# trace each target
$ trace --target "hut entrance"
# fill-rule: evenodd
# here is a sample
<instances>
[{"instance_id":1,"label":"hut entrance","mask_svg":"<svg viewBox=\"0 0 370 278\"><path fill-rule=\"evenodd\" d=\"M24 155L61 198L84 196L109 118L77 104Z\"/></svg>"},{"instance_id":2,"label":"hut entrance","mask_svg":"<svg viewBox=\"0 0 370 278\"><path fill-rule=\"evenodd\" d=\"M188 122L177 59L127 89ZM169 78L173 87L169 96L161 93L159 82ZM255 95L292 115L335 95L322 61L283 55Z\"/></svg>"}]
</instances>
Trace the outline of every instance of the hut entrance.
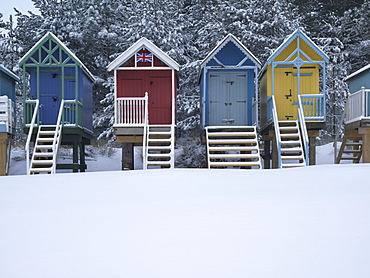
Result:
<instances>
[{"instance_id":1,"label":"hut entrance","mask_svg":"<svg viewBox=\"0 0 370 278\"><path fill-rule=\"evenodd\" d=\"M60 94L61 87L60 74L60 69L51 69L49 70L40 70L40 80L43 80L43 82L40 82L40 111L41 121L43 125L56 125L57 118L59 111L61 99Z\"/></svg>"},{"instance_id":2,"label":"hut entrance","mask_svg":"<svg viewBox=\"0 0 370 278\"><path fill-rule=\"evenodd\" d=\"M148 93L149 103L149 113L150 117L149 124L171 124L171 101L172 97L171 92L171 76L166 77L166 76L160 77L162 76L155 76L149 78L149 82L150 86Z\"/></svg>"},{"instance_id":3,"label":"hut entrance","mask_svg":"<svg viewBox=\"0 0 370 278\"><path fill-rule=\"evenodd\" d=\"M227 73L210 73L209 96L210 105L209 106L209 125L214 126L243 126L247 125L247 72L229 72Z\"/></svg>"}]
</instances>

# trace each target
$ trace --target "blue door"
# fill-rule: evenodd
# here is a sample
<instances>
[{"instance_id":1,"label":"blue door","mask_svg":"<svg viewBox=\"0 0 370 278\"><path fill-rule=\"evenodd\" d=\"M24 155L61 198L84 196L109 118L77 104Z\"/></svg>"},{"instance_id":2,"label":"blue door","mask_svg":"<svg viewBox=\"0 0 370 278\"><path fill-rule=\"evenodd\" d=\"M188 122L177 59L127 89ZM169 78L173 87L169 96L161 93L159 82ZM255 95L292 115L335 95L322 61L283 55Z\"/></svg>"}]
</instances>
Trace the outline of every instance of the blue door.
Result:
<instances>
[{"instance_id":1,"label":"blue door","mask_svg":"<svg viewBox=\"0 0 370 278\"><path fill-rule=\"evenodd\" d=\"M42 125L54 125L56 124L60 106L61 98L61 90L60 73L60 69L48 69L46 70L40 70L40 117Z\"/></svg>"},{"instance_id":2,"label":"blue door","mask_svg":"<svg viewBox=\"0 0 370 278\"><path fill-rule=\"evenodd\" d=\"M248 109L247 96L247 72L225 72L213 73L213 72L209 74L209 126L243 126L247 125L247 113Z\"/></svg>"}]
</instances>

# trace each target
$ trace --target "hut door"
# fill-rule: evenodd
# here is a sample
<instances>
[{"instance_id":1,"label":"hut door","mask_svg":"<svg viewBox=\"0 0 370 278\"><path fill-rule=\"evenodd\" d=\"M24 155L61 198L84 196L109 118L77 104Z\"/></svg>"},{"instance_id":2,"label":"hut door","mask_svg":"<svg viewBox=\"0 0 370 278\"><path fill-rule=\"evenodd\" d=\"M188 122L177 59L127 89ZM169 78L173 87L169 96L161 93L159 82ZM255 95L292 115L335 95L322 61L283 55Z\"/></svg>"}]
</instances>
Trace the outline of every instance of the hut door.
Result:
<instances>
[{"instance_id":1,"label":"hut door","mask_svg":"<svg viewBox=\"0 0 370 278\"><path fill-rule=\"evenodd\" d=\"M50 70L40 70L40 112L41 124L46 125L56 125L57 118L59 111L61 99L60 92L61 88L61 84L59 76L61 71L58 69L52 69Z\"/></svg>"},{"instance_id":2,"label":"hut door","mask_svg":"<svg viewBox=\"0 0 370 278\"><path fill-rule=\"evenodd\" d=\"M276 83L275 84L275 99L277 110L279 120L297 120L297 99L298 101L297 92L297 78L296 71L292 68L283 68L276 71L275 76Z\"/></svg>"},{"instance_id":3,"label":"hut door","mask_svg":"<svg viewBox=\"0 0 370 278\"><path fill-rule=\"evenodd\" d=\"M210 82L209 87L209 125L212 126L242 126L247 124L247 73L233 73L210 73L209 78Z\"/></svg>"},{"instance_id":4,"label":"hut door","mask_svg":"<svg viewBox=\"0 0 370 278\"><path fill-rule=\"evenodd\" d=\"M150 77L149 80L148 100L149 104L149 124L171 124L172 120L172 88L172 80L171 76L159 76L157 77Z\"/></svg>"}]
</instances>

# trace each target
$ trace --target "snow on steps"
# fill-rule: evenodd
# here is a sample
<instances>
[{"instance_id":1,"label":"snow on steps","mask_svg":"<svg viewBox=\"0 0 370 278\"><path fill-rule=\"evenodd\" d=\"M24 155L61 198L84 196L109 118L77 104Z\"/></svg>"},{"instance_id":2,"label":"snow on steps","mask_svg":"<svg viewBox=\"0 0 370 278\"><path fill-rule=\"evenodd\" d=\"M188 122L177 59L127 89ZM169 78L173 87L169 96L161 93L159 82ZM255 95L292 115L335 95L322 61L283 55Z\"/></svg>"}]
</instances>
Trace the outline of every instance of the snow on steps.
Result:
<instances>
[{"instance_id":1,"label":"snow on steps","mask_svg":"<svg viewBox=\"0 0 370 278\"><path fill-rule=\"evenodd\" d=\"M59 148L59 144L60 140L61 132L57 130L57 125L41 125L39 128L35 143L34 150L32 155L29 174L50 173L50 174L55 172L55 165ZM56 140L54 141L55 136Z\"/></svg>"},{"instance_id":2,"label":"snow on steps","mask_svg":"<svg viewBox=\"0 0 370 278\"><path fill-rule=\"evenodd\" d=\"M174 168L174 125L149 125L147 130L146 147L146 152L144 169L154 166L159 166L162 168Z\"/></svg>"},{"instance_id":3,"label":"snow on steps","mask_svg":"<svg viewBox=\"0 0 370 278\"><path fill-rule=\"evenodd\" d=\"M297 121L278 121L281 144L280 154L281 158L281 168L296 167L301 167L306 165L305 162L304 152L299 127Z\"/></svg>"},{"instance_id":4,"label":"snow on steps","mask_svg":"<svg viewBox=\"0 0 370 278\"><path fill-rule=\"evenodd\" d=\"M206 137L208 168L223 167L227 167L256 168L261 169L261 160L256 128L255 126L239 126L241 127L233 126L228 127L226 126L210 126L205 128L206 130Z\"/></svg>"}]
</instances>

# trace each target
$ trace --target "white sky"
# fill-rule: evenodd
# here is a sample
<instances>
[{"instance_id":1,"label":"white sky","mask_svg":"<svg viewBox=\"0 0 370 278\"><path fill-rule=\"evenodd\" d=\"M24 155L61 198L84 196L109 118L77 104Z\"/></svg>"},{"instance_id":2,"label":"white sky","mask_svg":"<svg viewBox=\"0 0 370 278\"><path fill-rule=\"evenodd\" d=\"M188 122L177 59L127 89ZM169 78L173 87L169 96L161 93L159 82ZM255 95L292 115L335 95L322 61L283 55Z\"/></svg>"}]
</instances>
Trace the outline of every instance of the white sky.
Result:
<instances>
[{"instance_id":1,"label":"white sky","mask_svg":"<svg viewBox=\"0 0 370 278\"><path fill-rule=\"evenodd\" d=\"M6 0L1 0L0 11L3 15L3 19L4 21L8 21L9 17L10 14L14 15L15 13L13 8L15 7L23 13L27 13L28 10L30 10L36 13L37 13L37 9L34 6L33 2L30 0L10 0L12 1Z\"/></svg>"}]
</instances>

